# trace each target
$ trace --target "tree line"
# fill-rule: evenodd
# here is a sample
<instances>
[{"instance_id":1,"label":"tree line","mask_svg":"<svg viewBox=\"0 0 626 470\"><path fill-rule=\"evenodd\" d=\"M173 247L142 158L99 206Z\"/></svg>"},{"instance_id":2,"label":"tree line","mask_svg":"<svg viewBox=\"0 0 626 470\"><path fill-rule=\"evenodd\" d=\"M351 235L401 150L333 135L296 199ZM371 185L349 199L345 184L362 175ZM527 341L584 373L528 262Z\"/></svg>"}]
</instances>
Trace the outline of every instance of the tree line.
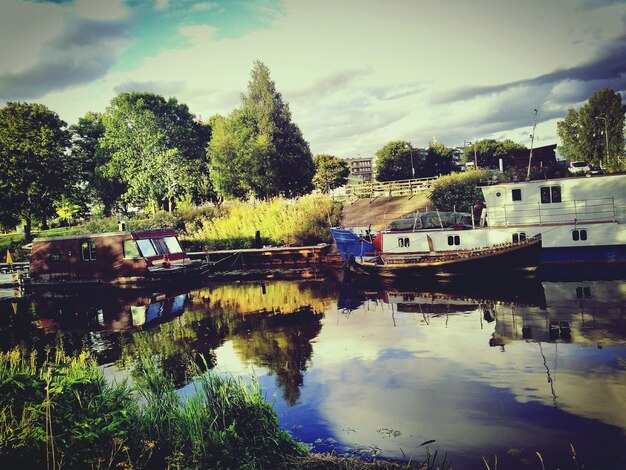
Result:
<instances>
[{"instance_id":1,"label":"tree line","mask_svg":"<svg viewBox=\"0 0 626 470\"><path fill-rule=\"evenodd\" d=\"M298 126L293 122L289 106L277 90L266 65L257 60L253 66L246 93L241 94L241 105L226 116L215 115L205 122L196 119L185 104L150 93L128 92L115 96L103 112L88 112L69 128L55 112L40 104L9 102L0 112L0 226L8 228L22 222L29 237L33 222L39 222L44 229L53 217L70 218L76 214L102 214L126 213L132 207L153 211L209 202L218 204L225 199L269 199L279 195L294 197L309 193L314 187L325 193L346 183L349 173L348 163L332 155L322 154L314 157ZM565 156L575 159L588 154L591 161L619 162L623 151L624 106L618 93L605 89L592 96L590 103L578 111L570 110L565 120L558 124ZM376 152L375 179L382 181L443 175L454 171L453 149L433 141L425 154L404 141L391 141ZM485 139L465 148L464 161L477 159L478 166L497 168L499 158L510 150L525 147L514 142Z\"/></svg>"}]
</instances>

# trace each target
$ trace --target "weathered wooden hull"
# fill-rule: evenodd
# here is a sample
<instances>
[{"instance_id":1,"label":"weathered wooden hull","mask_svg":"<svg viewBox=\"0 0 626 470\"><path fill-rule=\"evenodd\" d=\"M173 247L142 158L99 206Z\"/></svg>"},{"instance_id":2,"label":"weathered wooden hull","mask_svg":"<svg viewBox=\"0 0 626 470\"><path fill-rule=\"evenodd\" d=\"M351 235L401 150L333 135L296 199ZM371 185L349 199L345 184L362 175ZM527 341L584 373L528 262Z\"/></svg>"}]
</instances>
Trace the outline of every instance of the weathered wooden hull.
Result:
<instances>
[{"instance_id":1,"label":"weathered wooden hull","mask_svg":"<svg viewBox=\"0 0 626 470\"><path fill-rule=\"evenodd\" d=\"M372 258L352 257L350 263L350 268L357 272L383 277L438 276L471 275L492 275L499 272L507 271L522 271L531 272L535 270L539 264L541 253L541 240L530 239L525 242L492 247L487 249L441 253L432 255L421 253L408 254L401 257L380 255Z\"/></svg>"}]
</instances>

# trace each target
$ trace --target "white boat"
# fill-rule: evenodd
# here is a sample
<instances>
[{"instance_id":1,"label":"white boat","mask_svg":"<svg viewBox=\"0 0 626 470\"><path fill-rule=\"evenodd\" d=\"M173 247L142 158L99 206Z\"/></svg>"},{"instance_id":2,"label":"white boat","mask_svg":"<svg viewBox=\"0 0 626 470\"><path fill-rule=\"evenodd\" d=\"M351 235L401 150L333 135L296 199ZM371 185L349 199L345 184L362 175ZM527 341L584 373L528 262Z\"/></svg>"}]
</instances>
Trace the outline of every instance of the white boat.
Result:
<instances>
[{"instance_id":1,"label":"white boat","mask_svg":"<svg viewBox=\"0 0 626 470\"><path fill-rule=\"evenodd\" d=\"M486 206L484 216L487 226L480 229L506 234L507 241L525 237L542 237L541 265L604 263L626 263L626 174L614 174L495 184L481 187Z\"/></svg>"},{"instance_id":2,"label":"white boat","mask_svg":"<svg viewBox=\"0 0 626 470\"><path fill-rule=\"evenodd\" d=\"M381 231L371 243L353 234L349 244L344 241L349 238L346 230L331 232L339 232L343 240L337 243L340 253L346 258L375 254L396 255L407 255L418 252L442 253L477 249L511 243L518 243L530 238L541 238L542 247L540 265L560 265L613 264L626 263L626 173L585 177L554 178L549 180L514 182L481 186L486 206L477 218L465 213L465 222L459 222L463 217L457 214L432 212L425 214L416 213L405 216L387 229ZM351 247L353 251L344 253L342 247Z\"/></svg>"}]
</instances>

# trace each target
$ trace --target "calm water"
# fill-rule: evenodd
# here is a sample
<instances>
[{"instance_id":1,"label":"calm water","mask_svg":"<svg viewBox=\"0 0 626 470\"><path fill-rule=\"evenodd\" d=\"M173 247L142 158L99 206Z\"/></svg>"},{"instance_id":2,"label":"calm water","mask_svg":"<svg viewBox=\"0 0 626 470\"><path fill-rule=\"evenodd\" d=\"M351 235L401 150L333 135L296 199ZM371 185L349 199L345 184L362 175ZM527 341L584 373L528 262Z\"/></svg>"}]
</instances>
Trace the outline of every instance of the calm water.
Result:
<instances>
[{"instance_id":1,"label":"calm water","mask_svg":"<svg viewBox=\"0 0 626 470\"><path fill-rule=\"evenodd\" d=\"M484 457L493 469L496 454L499 468L541 468L536 452L540 452L547 468L576 468L569 445L573 444L580 467L610 469L626 469L626 279L584 280L584 275L565 281L554 275L530 279L501 279L497 281L390 284L341 279L339 274L318 280L211 284L188 291L90 291L79 293L44 292L28 298L0 300L0 346L4 351L19 343L38 350L61 342L69 353L86 346L95 352L110 379L126 377L136 354L146 351L158 356L186 394L191 388L187 364L201 352L216 371L247 376L255 373L284 428L317 450L360 456L424 460L427 451L445 453L456 469L485 469Z\"/></svg>"}]
</instances>

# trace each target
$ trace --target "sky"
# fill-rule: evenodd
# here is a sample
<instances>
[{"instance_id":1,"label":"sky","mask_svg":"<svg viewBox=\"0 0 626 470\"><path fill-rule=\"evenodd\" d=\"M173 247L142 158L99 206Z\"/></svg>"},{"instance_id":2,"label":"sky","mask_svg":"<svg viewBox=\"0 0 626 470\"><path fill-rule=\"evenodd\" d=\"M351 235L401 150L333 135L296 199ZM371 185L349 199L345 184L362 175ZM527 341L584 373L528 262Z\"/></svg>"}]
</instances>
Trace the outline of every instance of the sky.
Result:
<instances>
[{"instance_id":1,"label":"sky","mask_svg":"<svg viewBox=\"0 0 626 470\"><path fill-rule=\"evenodd\" d=\"M530 147L532 134L534 147L559 143L555 127L570 108L579 109L596 90L609 86L626 98L626 0L129 0L0 0L0 106L11 101L43 103L70 125L90 111L103 112L113 97L122 92L153 92L187 105L193 114L205 120L216 114L227 115L241 104L240 94L246 92L254 61L263 61L314 155L326 153L343 158L368 157L392 140L404 140L421 149L434 140L451 147L486 138L509 139Z\"/></svg>"}]
</instances>

